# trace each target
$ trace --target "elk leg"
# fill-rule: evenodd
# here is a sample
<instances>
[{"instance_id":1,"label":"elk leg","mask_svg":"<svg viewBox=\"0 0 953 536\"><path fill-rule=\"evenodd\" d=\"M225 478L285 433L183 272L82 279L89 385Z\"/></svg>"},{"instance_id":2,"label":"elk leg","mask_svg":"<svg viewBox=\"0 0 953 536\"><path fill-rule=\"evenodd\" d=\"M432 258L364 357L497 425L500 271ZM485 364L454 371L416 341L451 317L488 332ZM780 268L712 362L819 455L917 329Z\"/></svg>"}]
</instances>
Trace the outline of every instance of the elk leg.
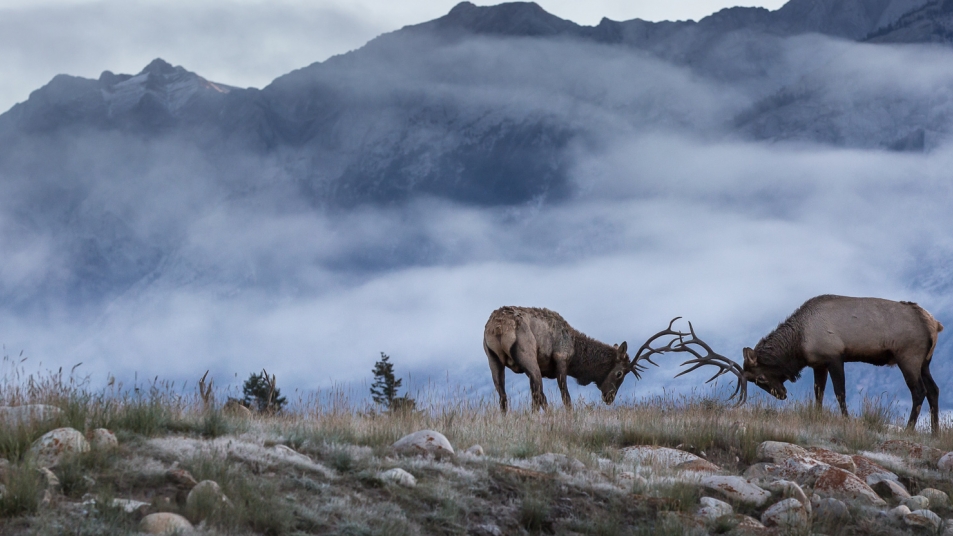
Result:
<instances>
[{"instance_id":1,"label":"elk leg","mask_svg":"<svg viewBox=\"0 0 953 536\"><path fill-rule=\"evenodd\" d=\"M938 403L939 389L932 376L929 369L929 361L926 361L921 370L921 376L923 384L926 389L926 398L930 405L931 419L931 428L932 434L937 435L939 431Z\"/></svg>"},{"instance_id":2,"label":"elk leg","mask_svg":"<svg viewBox=\"0 0 953 536\"><path fill-rule=\"evenodd\" d=\"M529 376L531 392L532 392L532 407L534 412L540 409L548 409L548 405L545 394L543 391L542 378L540 373L537 369L536 371L527 371L527 375Z\"/></svg>"},{"instance_id":3,"label":"elk leg","mask_svg":"<svg viewBox=\"0 0 953 536\"><path fill-rule=\"evenodd\" d=\"M843 416L849 416L846 403L846 391L844 365L843 361L836 360L829 364L828 369L831 379L835 395Z\"/></svg>"},{"instance_id":4,"label":"elk leg","mask_svg":"<svg viewBox=\"0 0 953 536\"><path fill-rule=\"evenodd\" d=\"M814 368L814 390L816 406L819 409L823 407L823 402L826 386L828 379L828 368L825 366L819 366Z\"/></svg>"},{"instance_id":5,"label":"elk leg","mask_svg":"<svg viewBox=\"0 0 953 536\"><path fill-rule=\"evenodd\" d=\"M905 381L911 393L912 407L909 419L907 425L907 429L914 429L918 419L927 390L922 377L920 371L909 371L904 369L901 364L901 372L903 373Z\"/></svg>"},{"instance_id":6,"label":"elk leg","mask_svg":"<svg viewBox=\"0 0 953 536\"><path fill-rule=\"evenodd\" d=\"M567 377L568 359L560 356L554 356L557 366L557 383L560 390L563 403L567 410L572 410L572 403L567 384Z\"/></svg>"},{"instance_id":7,"label":"elk leg","mask_svg":"<svg viewBox=\"0 0 953 536\"><path fill-rule=\"evenodd\" d=\"M501 412L505 414L508 408L508 402L505 390L505 368L497 355L484 343L484 349L488 359L494 385L499 396L499 401Z\"/></svg>"}]
</instances>

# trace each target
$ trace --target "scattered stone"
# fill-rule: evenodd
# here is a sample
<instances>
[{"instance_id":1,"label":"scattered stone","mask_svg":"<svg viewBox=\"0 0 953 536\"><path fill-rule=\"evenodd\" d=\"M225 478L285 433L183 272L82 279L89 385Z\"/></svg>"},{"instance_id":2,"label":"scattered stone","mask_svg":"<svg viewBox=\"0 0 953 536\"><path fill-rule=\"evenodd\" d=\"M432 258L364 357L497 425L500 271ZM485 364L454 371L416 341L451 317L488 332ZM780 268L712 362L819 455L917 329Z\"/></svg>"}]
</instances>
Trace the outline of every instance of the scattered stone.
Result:
<instances>
[{"instance_id":1,"label":"scattered stone","mask_svg":"<svg viewBox=\"0 0 953 536\"><path fill-rule=\"evenodd\" d=\"M142 511L150 506L149 503L127 499L117 499L112 500L111 504L113 507L120 508L127 513L134 513L138 511Z\"/></svg>"},{"instance_id":2,"label":"scattered stone","mask_svg":"<svg viewBox=\"0 0 953 536\"><path fill-rule=\"evenodd\" d=\"M880 480L886 479L895 481L899 481L899 476L865 457L856 455L851 457L856 467L855 474L870 485L872 485Z\"/></svg>"},{"instance_id":3,"label":"scattered stone","mask_svg":"<svg viewBox=\"0 0 953 536\"><path fill-rule=\"evenodd\" d=\"M158 534L162 535L181 534L191 534L193 528L190 522L183 517L177 514L165 512L149 514L141 520L139 527L139 531L147 534Z\"/></svg>"},{"instance_id":4,"label":"scattered stone","mask_svg":"<svg viewBox=\"0 0 953 536\"><path fill-rule=\"evenodd\" d=\"M700 501L702 506L696 514L699 517L709 521L714 521L720 517L733 514L733 509L731 505L722 501L709 497L702 497Z\"/></svg>"},{"instance_id":5,"label":"scattered stone","mask_svg":"<svg viewBox=\"0 0 953 536\"><path fill-rule=\"evenodd\" d=\"M44 484L44 488L53 492L58 492L60 489L60 480L51 470L46 467L38 467L37 470L42 478Z\"/></svg>"},{"instance_id":6,"label":"scattered stone","mask_svg":"<svg viewBox=\"0 0 953 536\"><path fill-rule=\"evenodd\" d=\"M423 430L407 435L400 439L392 445L392 449L399 455L432 455L437 458L445 456L452 456L455 454L453 448L450 443L444 435L438 432L431 430Z\"/></svg>"},{"instance_id":7,"label":"scattered stone","mask_svg":"<svg viewBox=\"0 0 953 536\"><path fill-rule=\"evenodd\" d=\"M807 450L810 457L834 467L846 470L852 473L856 473L857 469L856 464L850 455L842 454L830 450L818 447L812 447Z\"/></svg>"},{"instance_id":8,"label":"scattered stone","mask_svg":"<svg viewBox=\"0 0 953 536\"><path fill-rule=\"evenodd\" d=\"M758 459L775 463L780 463L791 458L806 458L810 457L807 451L800 446L788 443L772 441L764 441L758 447L756 453Z\"/></svg>"},{"instance_id":9,"label":"scattered stone","mask_svg":"<svg viewBox=\"0 0 953 536\"><path fill-rule=\"evenodd\" d=\"M32 405L10 406L0 406L0 423L6 426L14 427L35 422L41 422L50 420L62 416L64 411L57 407L43 404L30 404Z\"/></svg>"},{"instance_id":10,"label":"scattered stone","mask_svg":"<svg viewBox=\"0 0 953 536\"><path fill-rule=\"evenodd\" d=\"M190 490L195 487L198 483L192 475L187 470L181 469L171 469L166 472L166 479L178 488L186 490Z\"/></svg>"},{"instance_id":11,"label":"scattered stone","mask_svg":"<svg viewBox=\"0 0 953 536\"><path fill-rule=\"evenodd\" d=\"M883 479L874 483L871 487L877 494L883 498L899 502L911 497L911 496L904 486L898 482L887 479Z\"/></svg>"},{"instance_id":12,"label":"scattered stone","mask_svg":"<svg viewBox=\"0 0 953 536\"><path fill-rule=\"evenodd\" d=\"M103 428L99 428L93 430L88 433L87 439L92 449L102 451L106 451L113 450L118 448L118 440L112 432Z\"/></svg>"},{"instance_id":13,"label":"scattered stone","mask_svg":"<svg viewBox=\"0 0 953 536\"><path fill-rule=\"evenodd\" d=\"M687 451L658 446L635 446L622 449L623 457L626 461L641 465L653 465L671 468L689 462L700 461L705 461L700 457Z\"/></svg>"},{"instance_id":14,"label":"scattered stone","mask_svg":"<svg viewBox=\"0 0 953 536\"><path fill-rule=\"evenodd\" d=\"M759 506L764 505L771 496L771 493L754 484L747 481L741 477L737 476L710 475L702 478L699 482L702 487L722 493L731 500Z\"/></svg>"},{"instance_id":15,"label":"scattered stone","mask_svg":"<svg viewBox=\"0 0 953 536\"><path fill-rule=\"evenodd\" d=\"M394 468L379 474L379 479L386 482L391 482L407 488L412 488L416 486L416 479L413 475L401 468Z\"/></svg>"},{"instance_id":16,"label":"scattered stone","mask_svg":"<svg viewBox=\"0 0 953 536\"><path fill-rule=\"evenodd\" d=\"M472 446L465 450L465 453L474 456L481 457L485 455L484 450L481 445L477 444Z\"/></svg>"},{"instance_id":17,"label":"scattered stone","mask_svg":"<svg viewBox=\"0 0 953 536\"><path fill-rule=\"evenodd\" d=\"M757 481L766 481L776 479L779 469L776 464L766 463L757 463L748 467L743 474L743 477L748 480Z\"/></svg>"},{"instance_id":18,"label":"scattered stone","mask_svg":"<svg viewBox=\"0 0 953 536\"><path fill-rule=\"evenodd\" d=\"M546 453L528 459L524 463L532 466L543 472L559 472L574 473L585 470L585 465L577 459L562 454L550 453Z\"/></svg>"},{"instance_id":19,"label":"scattered stone","mask_svg":"<svg viewBox=\"0 0 953 536\"><path fill-rule=\"evenodd\" d=\"M677 465L673 469L680 471L690 471L704 473L714 473L720 471L720 467L703 459L685 462Z\"/></svg>"},{"instance_id":20,"label":"scattered stone","mask_svg":"<svg viewBox=\"0 0 953 536\"><path fill-rule=\"evenodd\" d=\"M889 440L880 445L880 450L899 456L904 459L913 460L930 463L932 465L936 465L945 453L938 449L906 440Z\"/></svg>"},{"instance_id":21,"label":"scattered stone","mask_svg":"<svg viewBox=\"0 0 953 536\"><path fill-rule=\"evenodd\" d=\"M911 512L903 517L904 522L909 526L925 528L934 532L939 530L942 520L938 515L931 511L926 509L919 509Z\"/></svg>"},{"instance_id":22,"label":"scattered stone","mask_svg":"<svg viewBox=\"0 0 953 536\"><path fill-rule=\"evenodd\" d=\"M941 536L953 536L953 519L946 519L944 523L942 531Z\"/></svg>"},{"instance_id":23,"label":"scattered stone","mask_svg":"<svg viewBox=\"0 0 953 536\"><path fill-rule=\"evenodd\" d=\"M292 463L306 466L314 464L313 460L307 455L300 453L285 445L281 444L277 444L272 447L273 452L279 458Z\"/></svg>"},{"instance_id":24,"label":"scattered stone","mask_svg":"<svg viewBox=\"0 0 953 536\"><path fill-rule=\"evenodd\" d=\"M794 498L801 502L809 516L812 510L811 502L804 491L797 483L785 480L775 480L761 485L766 489L773 492L781 493L784 498Z\"/></svg>"},{"instance_id":25,"label":"scattered stone","mask_svg":"<svg viewBox=\"0 0 953 536\"><path fill-rule=\"evenodd\" d=\"M851 520L851 515L848 506L842 501L832 497L822 499L815 494L812 498L812 504L815 520L819 523L831 525L837 525L846 523Z\"/></svg>"},{"instance_id":26,"label":"scattered stone","mask_svg":"<svg viewBox=\"0 0 953 536\"><path fill-rule=\"evenodd\" d=\"M209 513L199 511L209 506L214 509L228 505L228 500L217 482L210 480L203 480L194 486L189 493L186 500L186 505L191 517Z\"/></svg>"},{"instance_id":27,"label":"scattered stone","mask_svg":"<svg viewBox=\"0 0 953 536\"><path fill-rule=\"evenodd\" d=\"M66 456L90 451L90 446L83 434L72 428L58 428L45 434L35 441L29 451L38 467L54 467Z\"/></svg>"},{"instance_id":28,"label":"scattered stone","mask_svg":"<svg viewBox=\"0 0 953 536\"><path fill-rule=\"evenodd\" d=\"M779 477L798 482L802 486L812 487L818 476L831 467L831 466L809 457L795 457L787 459L777 466L776 474Z\"/></svg>"},{"instance_id":29,"label":"scattered stone","mask_svg":"<svg viewBox=\"0 0 953 536\"><path fill-rule=\"evenodd\" d=\"M902 501L901 500L901 504L908 507L912 511L920 510L924 509L928 509L930 505L930 500L926 497L919 495L915 495L907 498Z\"/></svg>"},{"instance_id":30,"label":"scattered stone","mask_svg":"<svg viewBox=\"0 0 953 536\"><path fill-rule=\"evenodd\" d=\"M953 452L948 452L941 457L937 465L939 470L947 472L953 472Z\"/></svg>"},{"instance_id":31,"label":"scattered stone","mask_svg":"<svg viewBox=\"0 0 953 536\"><path fill-rule=\"evenodd\" d=\"M478 536L503 536L503 532L497 525L488 523L474 526L471 530L471 534Z\"/></svg>"},{"instance_id":32,"label":"scattered stone","mask_svg":"<svg viewBox=\"0 0 953 536\"><path fill-rule=\"evenodd\" d=\"M890 510L888 513L893 519L897 520L901 520L907 515L911 513L910 508L902 504Z\"/></svg>"},{"instance_id":33,"label":"scattered stone","mask_svg":"<svg viewBox=\"0 0 953 536\"><path fill-rule=\"evenodd\" d=\"M802 502L793 498L789 498L781 501L768 508L761 516L761 521L764 525L769 527L776 526L784 530L797 531L806 529L810 523L810 517Z\"/></svg>"},{"instance_id":34,"label":"scattered stone","mask_svg":"<svg viewBox=\"0 0 953 536\"><path fill-rule=\"evenodd\" d=\"M937 508L946 508L950 506L950 500L948 494L940 490L932 488L925 488L920 491L918 495L925 497L929 500L929 509L934 510Z\"/></svg>"},{"instance_id":35,"label":"scattered stone","mask_svg":"<svg viewBox=\"0 0 953 536\"><path fill-rule=\"evenodd\" d=\"M736 523L734 530L736 533L745 534L762 534L767 528L758 520L750 516L738 514L733 517Z\"/></svg>"},{"instance_id":36,"label":"scattered stone","mask_svg":"<svg viewBox=\"0 0 953 536\"><path fill-rule=\"evenodd\" d=\"M855 475L845 470L829 466L818 475L814 485L814 491L823 496L829 496L845 500L863 499L876 506L885 506L886 502L869 486Z\"/></svg>"}]
</instances>

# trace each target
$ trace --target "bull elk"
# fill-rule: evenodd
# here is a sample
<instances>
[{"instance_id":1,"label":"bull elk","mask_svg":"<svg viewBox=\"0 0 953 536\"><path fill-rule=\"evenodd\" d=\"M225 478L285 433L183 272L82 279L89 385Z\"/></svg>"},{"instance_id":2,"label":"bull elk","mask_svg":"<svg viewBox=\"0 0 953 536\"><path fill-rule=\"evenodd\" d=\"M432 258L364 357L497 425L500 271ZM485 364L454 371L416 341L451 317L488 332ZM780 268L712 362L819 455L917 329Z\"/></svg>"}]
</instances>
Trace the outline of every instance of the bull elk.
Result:
<instances>
[{"instance_id":1,"label":"bull elk","mask_svg":"<svg viewBox=\"0 0 953 536\"><path fill-rule=\"evenodd\" d=\"M842 415L847 415L844 362L861 362L879 366L898 366L911 393L912 407L907 426L913 429L918 419L924 398L929 402L933 434L939 431L939 389L930 372L930 365L942 324L916 303L881 299L823 295L809 299L774 330L760 340L754 348L743 348L744 363L743 367L723 356L698 357L686 363L695 365L683 374L711 363L723 368L716 376L729 371L738 376L740 390L749 380L782 401L787 397L784 381L796 382L804 368L811 367L814 372L814 388L816 405L822 406L827 379L829 374ZM685 333L671 332L677 342L670 343L670 349L680 350Z\"/></svg>"},{"instance_id":2,"label":"bull elk","mask_svg":"<svg viewBox=\"0 0 953 536\"><path fill-rule=\"evenodd\" d=\"M567 385L567 377L574 377L580 385L597 384L607 405L612 403L628 372L632 372L637 378L644 368L640 361L646 361L654 365L650 354L642 355L649 347L643 346L633 359L629 359L626 342L611 346L591 338L573 328L557 313L548 309L506 306L496 310L490 316L485 327L483 344L499 399L501 411L506 413L508 406L505 384L505 368L529 376L533 411L547 407L547 401L542 388L542 378L556 379L565 407L571 408L572 404Z\"/></svg>"}]
</instances>

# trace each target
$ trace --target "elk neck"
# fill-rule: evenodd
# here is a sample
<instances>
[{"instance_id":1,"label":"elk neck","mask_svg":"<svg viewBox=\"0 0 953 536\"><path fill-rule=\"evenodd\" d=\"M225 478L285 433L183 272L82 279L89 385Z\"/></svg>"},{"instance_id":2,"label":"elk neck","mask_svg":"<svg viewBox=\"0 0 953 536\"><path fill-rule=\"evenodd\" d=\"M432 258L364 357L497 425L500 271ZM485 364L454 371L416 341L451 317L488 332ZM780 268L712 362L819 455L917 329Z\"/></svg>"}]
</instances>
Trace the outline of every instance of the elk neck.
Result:
<instances>
[{"instance_id":1,"label":"elk neck","mask_svg":"<svg viewBox=\"0 0 953 536\"><path fill-rule=\"evenodd\" d=\"M578 331L574 335L574 345L573 354L569 361L567 371L568 375L575 378L580 385L587 385L594 382L599 383L603 381L615 365L616 348L589 337Z\"/></svg>"}]
</instances>

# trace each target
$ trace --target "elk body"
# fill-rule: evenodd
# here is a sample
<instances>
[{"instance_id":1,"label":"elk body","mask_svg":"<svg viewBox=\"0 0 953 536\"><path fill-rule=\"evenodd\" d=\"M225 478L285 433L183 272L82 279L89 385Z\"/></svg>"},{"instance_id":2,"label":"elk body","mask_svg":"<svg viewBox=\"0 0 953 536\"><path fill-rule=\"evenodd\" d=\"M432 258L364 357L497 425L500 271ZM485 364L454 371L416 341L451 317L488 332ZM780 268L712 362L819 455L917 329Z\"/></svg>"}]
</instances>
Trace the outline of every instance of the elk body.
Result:
<instances>
[{"instance_id":1,"label":"elk body","mask_svg":"<svg viewBox=\"0 0 953 536\"><path fill-rule=\"evenodd\" d=\"M929 368L939 332L944 328L931 314L913 302L899 302L876 298L858 298L829 295L823 295L808 300L772 332L760 340L754 349L744 348L743 378L754 383L782 401L787 397L784 381L795 381L805 367L813 368L816 405L822 405L828 374L832 381L835 396L843 414L847 416L844 362L860 362L881 366L898 366L912 395L912 408L907 427L915 427L925 396L930 405L932 431L937 434L939 425L938 408L939 389L932 377Z\"/></svg>"},{"instance_id":2,"label":"elk body","mask_svg":"<svg viewBox=\"0 0 953 536\"><path fill-rule=\"evenodd\" d=\"M548 406L542 387L542 378L556 379L565 406L571 409L571 400L567 387L567 376L574 377L581 386L595 382L601 391L605 404L611 404L628 371L637 372L638 357L631 363L626 352L628 343L623 342L617 346L610 346L589 337L573 328L556 312L547 309L506 306L496 310L489 316L484 333L484 347L500 402L501 411L507 412L507 396L505 390L505 368L529 376L533 410Z\"/></svg>"}]
</instances>

